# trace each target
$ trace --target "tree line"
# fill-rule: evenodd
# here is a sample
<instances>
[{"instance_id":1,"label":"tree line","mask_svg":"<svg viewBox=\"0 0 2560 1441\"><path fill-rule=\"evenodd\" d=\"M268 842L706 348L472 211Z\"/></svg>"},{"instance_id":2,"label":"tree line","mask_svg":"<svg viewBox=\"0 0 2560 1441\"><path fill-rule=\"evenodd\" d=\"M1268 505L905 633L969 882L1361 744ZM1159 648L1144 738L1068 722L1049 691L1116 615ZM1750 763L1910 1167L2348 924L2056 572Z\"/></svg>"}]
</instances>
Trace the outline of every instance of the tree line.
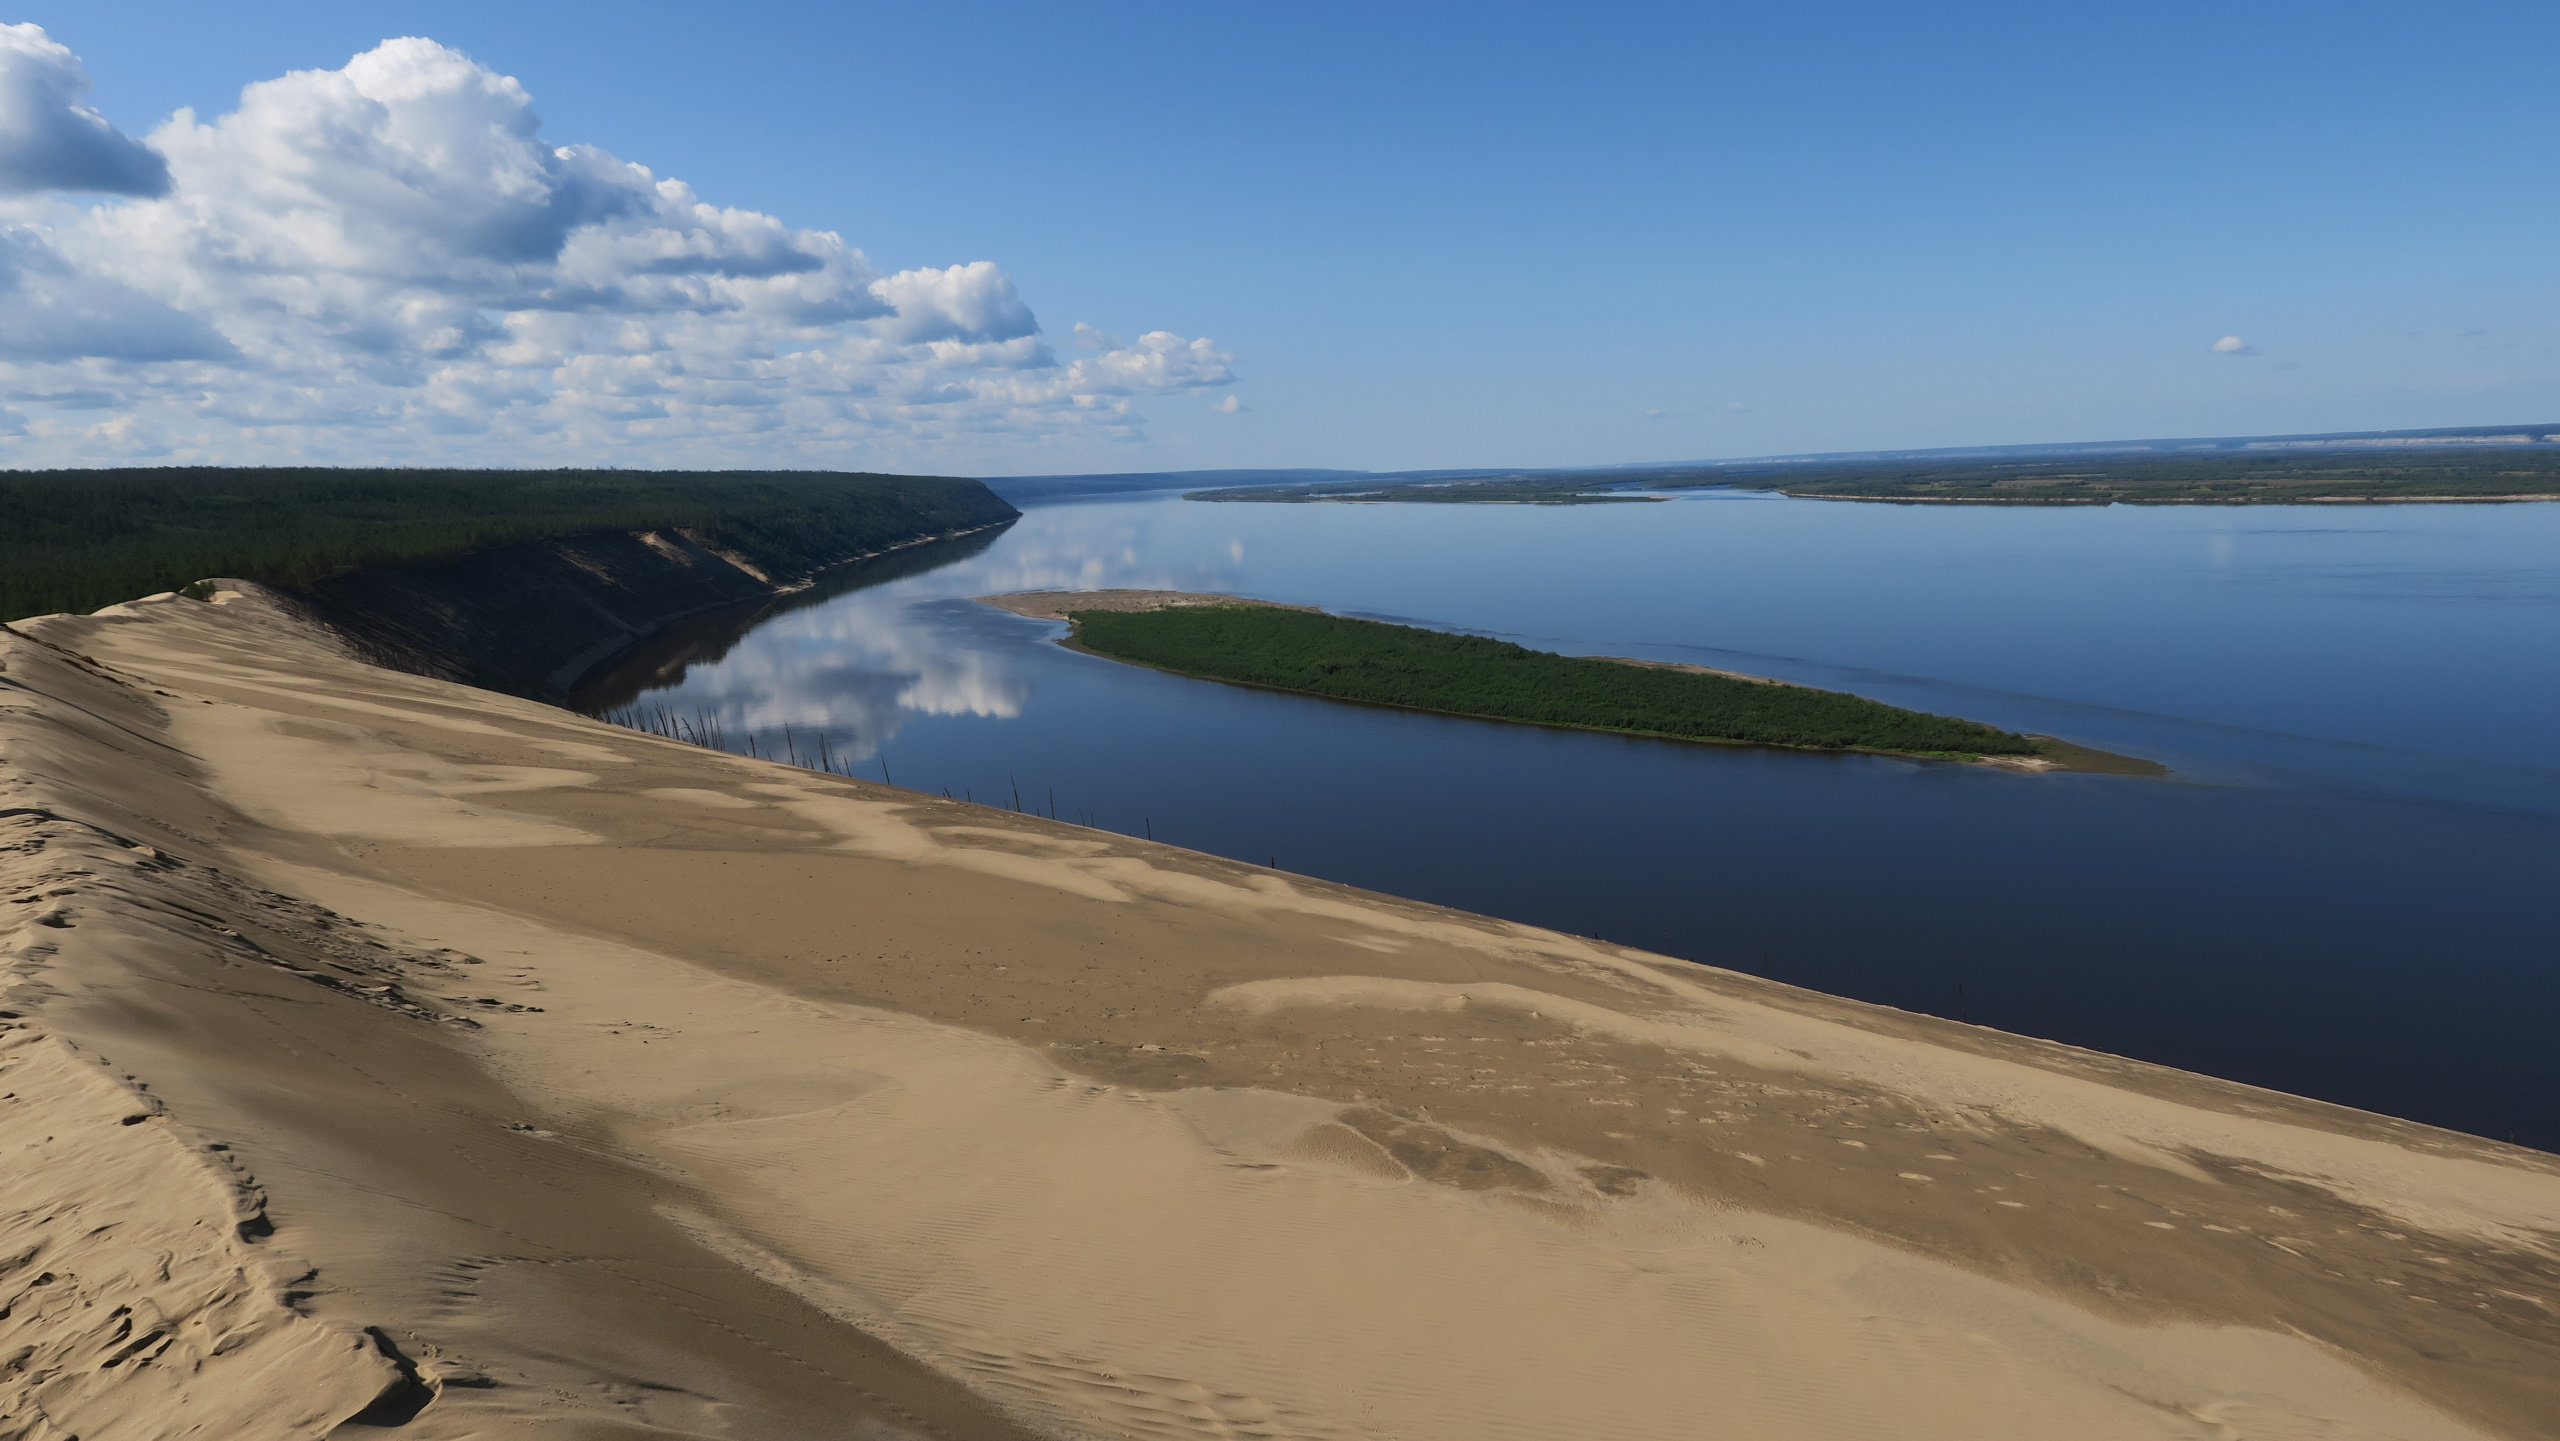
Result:
<instances>
[{"instance_id":1,"label":"tree line","mask_svg":"<svg viewBox=\"0 0 2560 1441\"><path fill-rule=\"evenodd\" d=\"M171 467L0 473L0 619L96 608L220 575L294 588L359 566L422 564L481 549L588 532L684 528L779 578L799 576L837 559L924 534L995 523L1017 513L973 479L803 471L485 470Z\"/></svg>"}]
</instances>

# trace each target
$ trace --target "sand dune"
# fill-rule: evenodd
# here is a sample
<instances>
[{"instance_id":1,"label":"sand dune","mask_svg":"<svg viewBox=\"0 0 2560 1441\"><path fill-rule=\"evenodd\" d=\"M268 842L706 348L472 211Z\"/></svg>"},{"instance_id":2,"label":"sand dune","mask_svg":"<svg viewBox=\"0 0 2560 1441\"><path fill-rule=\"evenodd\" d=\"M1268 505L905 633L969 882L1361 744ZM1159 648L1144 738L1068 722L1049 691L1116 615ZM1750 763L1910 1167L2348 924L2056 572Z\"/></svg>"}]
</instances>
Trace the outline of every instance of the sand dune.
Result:
<instances>
[{"instance_id":1,"label":"sand dune","mask_svg":"<svg viewBox=\"0 0 2560 1441\"><path fill-rule=\"evenodd\" d=\"M0 1428L38 1437L315 1436L389 1426L436 1436L1604 1438L2460 1438L2560 1436L2560 1163L2533 1152L1041 820L675 745L506 698L361 665L245 587L211 605L165 597L0 634L1 963L0 1144L41 1159L0 1173Z\"/></svg>"}]
</instances>

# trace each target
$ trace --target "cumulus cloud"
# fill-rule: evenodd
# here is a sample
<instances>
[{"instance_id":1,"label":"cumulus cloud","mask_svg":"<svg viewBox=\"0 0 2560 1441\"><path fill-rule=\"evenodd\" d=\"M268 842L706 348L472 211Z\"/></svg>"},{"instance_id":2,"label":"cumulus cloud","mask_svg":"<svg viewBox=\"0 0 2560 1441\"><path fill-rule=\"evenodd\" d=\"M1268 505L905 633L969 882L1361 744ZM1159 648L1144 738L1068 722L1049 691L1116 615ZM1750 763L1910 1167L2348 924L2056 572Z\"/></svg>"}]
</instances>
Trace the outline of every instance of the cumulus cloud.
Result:
<instances>
[{"instance_id":1,"label":"cumulus cloud","mask_svg":"<svg viewBox=\"0 0 2560 1441\"><path fill-rule=\"evenodd\" d=\"M2219 355L2255 355L2259 352L2237 335L2228 335L2213 343L2210 348L2213 353Z\"/></svg>"},{"instance_id":2,"label":"cumulus cloud","mask_svg":"<svg viewBox=\"0 0 2560 1441\"><path fill-rule=\"evenodd\" d=\"M90 358L136 362L229 359L237 353L208 323L120 283L78 267L31 230L0 231L0 361L56 362Z\"/></svg>"},{"instance_id":3,"label":"cumulus cloud","mask_svg":"<svg viewBox=\"0 0 2560 1441\"><path fill-rule=\"evenodd\" d=\"M949 339L976 342L1017 340L1036 333L1038 326L1012 284L992 262L981 261L940 270L927 268L905 271L871 283L869 291L889 312L873 323L874 331L905 344Z\"/></svg>"},{"instance_id":4,"label":"cumulus cloud","mask_svg":"<svg viewBox=\"0 0 2560 1441\"><path fill-rule=\"evenodd\" d=\"M1233 394L1228 394L1210 407L1212 411L1225 414L1235 414L1244 412L1247 408L1242 403L1239 397Z\"/></svg>"},{"instance_id":5,"label":"cumulus cloud","mask_svg":"<svg viewBox=\"0 0 2560 1441\"><path fill-rule=\"evenodd\" d=\"M153 196L167 193L171 180L164 160L149 148L127 136L82 102L92 83L77 57L34 24L0 24L0 194L64 191Z\"/></svg>"},{"instance_id":6,"label":"cumulus cloud","mask_svg":"<svg viewBox=\"0 0 2560 1441\"><path fill-rule=\"evenodd\" d=\"M76 58L33 26L0 27L0 117L68 114L166 169L126 172L128 200L82 207L47 195L0 201L0 391L113 397L106 418L57 405L0 449L8 463L111 463L143 455L224 462L277 458L515 463L912 464L1027 443L1139 435L1135 397L1227 385L1231 358L1209 341L1151 331L1132 345L1079 326L1080 358L1061 365L1010 278L989 260L884 273L842 237L702 200L689 186L592 147L549 142L521 85L427 39L391 39L337 70L296 72L246 88L236 110L207 122L181 110L139 147L75 105L87 82ZM27 189L111 189L99 162L76 185L35 169Z\"/></svg>"}]
</instances>

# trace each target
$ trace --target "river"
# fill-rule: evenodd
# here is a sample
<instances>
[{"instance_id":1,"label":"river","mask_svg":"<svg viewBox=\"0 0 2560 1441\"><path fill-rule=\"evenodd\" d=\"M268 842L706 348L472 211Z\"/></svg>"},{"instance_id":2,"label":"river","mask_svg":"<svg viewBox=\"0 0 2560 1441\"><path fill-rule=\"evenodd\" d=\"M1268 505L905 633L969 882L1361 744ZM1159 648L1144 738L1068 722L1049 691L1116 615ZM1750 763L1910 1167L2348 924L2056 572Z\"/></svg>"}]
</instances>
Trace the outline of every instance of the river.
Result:
<instances>
[{"instance_id":1,"label":"river","mask_svg":"<svg viewBox=\"0 0 2560 1441\"><path fill-rule=\"evenodd\" d=\"M1165 493L1036 504L1004 532L932 545L839 573L799 597L682 626L589 683L583 709L639 703L718 717L730 737L826 752L896 784L1027 809L1333 880L1636 945L1814 987L2560 1151L2560 956L2553 915L2560 870L2560 505L2010 508L1868 505L1707 490L1664 501L1570 507L1204 504ZM993 611L971 595L1104 586L1230 591L1360 616L1495 635L1544 649L1688 661L1801 681L2163 761L2174 777L2023 776L1955 765L1657 742L1401 713L1191 681L1062 650L1057 626Z\"/></svg>"}]
</instances>

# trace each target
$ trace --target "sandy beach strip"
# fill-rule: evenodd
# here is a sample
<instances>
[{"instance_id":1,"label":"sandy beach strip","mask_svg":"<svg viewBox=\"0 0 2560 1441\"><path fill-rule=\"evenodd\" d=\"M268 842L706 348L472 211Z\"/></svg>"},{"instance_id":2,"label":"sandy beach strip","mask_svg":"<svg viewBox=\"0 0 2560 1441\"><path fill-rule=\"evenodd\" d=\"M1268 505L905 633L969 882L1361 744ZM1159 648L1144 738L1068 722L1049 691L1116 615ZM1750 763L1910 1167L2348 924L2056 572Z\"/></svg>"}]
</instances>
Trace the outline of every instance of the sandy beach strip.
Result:
<instances>
[{"instance_id":1,"label":"sandy beach strip","mask_svg":"<svg viewBox=\"0 0 2560 1441\"><path fill-rule=\"evenodd\" d=\"M2560 1160L2519 1148L1012 813L679 745L538 705L362 665L245 586L204 603L167 596L0 633L0 1091L0 1137L63 1149L0 1180L0 1358L1 1434L321 1436L363 1407L421 1437L832 1437L1985 1438L2549 1437L2560 1411ZM111 1213L132 1248L109 1257L70 1216Z\"/></svg>"},{"instance_id":2,"label":"sandy beach strip","mask_svg":"<svg viewBox=\"0 0 2560 1441\"><path fill-rule=\"evenodd\" d=\"M978 602L1030 618L1063 621L1074 611L1144 612L1161 609L1224 605L1320 612L1315 608L1228 594L1140 589L1105 589L1088 591L1034 591L975 597Z\"/></svg>"}]
</instances>

